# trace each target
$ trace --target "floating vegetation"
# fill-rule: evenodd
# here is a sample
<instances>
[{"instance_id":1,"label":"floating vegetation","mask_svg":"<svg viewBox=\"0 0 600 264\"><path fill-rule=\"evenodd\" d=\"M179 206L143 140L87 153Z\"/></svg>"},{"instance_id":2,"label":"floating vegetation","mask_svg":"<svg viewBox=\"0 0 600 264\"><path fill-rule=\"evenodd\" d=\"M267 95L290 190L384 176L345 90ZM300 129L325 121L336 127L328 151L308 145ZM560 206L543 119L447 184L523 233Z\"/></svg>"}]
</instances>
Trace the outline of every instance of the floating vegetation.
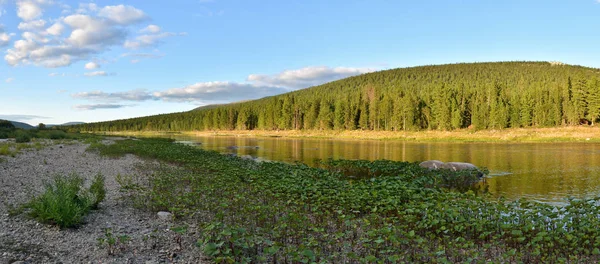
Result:
<instances>
[{"instance_id":1,"label":"floating vegetation","mask_svg":"<svg viewBox=\"0 0 600 264\"><path fill-rule=\"evenodd\" d=\"M481 262L596 262L600 260L600 199L572 200L560 207L525 200L507 201L489 196L473 185L476 176L470 171L428 170L408 162L330 160L321 162L322 168L315 168L300 164L289 164L274 162L256 162L171 142L165 139L121 140L114 144L97 148L102 153L114 156L130 153L178 165L161 167L145 182L129 182L128 186L137 185L134 194L128 189L130 195L148 209L159 211L167 210L179 218L197 221L201 229L198 245L217 263L312 263L316 263Z\"/></svg>"}]
</instances>

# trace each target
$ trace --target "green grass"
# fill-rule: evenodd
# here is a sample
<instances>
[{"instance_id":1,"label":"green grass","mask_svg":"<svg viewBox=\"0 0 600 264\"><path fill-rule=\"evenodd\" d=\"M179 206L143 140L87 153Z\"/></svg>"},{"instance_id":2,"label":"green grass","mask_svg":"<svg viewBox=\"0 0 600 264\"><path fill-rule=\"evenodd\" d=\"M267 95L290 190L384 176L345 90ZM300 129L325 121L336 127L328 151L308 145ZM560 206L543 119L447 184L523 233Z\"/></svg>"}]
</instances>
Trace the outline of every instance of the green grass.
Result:
<instances>
[{"instance_id":1,"label":"green grass","mask_svg":"<svg viewBox=\"0 0 600 264\"><path fill-rule=\"evenodd\" d=\"M288 164L273 162L258 163L174 143L166 139L121 140L112 145L99 147L94 150L115 157L129 153L178 165L153 168L154 173L147 179L121 177L120 182L136 204L155 211L168 210L178 218L198 222L198 244L213 261L219 263L398 263L515 262L599 262L600 256L600 198L585 200L570 200L566 206L559 207L522 200L512 202L493 198L472 189L473 172L430 171L419 167L417 163L385 161L328 161L323 163L323 168L314 168L301 164Z\"/></svg>"},{"instance_id":2,"label":"green grass","mask_svg":"<svg viewBox=\"0 0 600 264\"><path fill-rule=\"evenodd\" d=\"M44 192L39 196L33 198L27 203L22 206L27 211L28 215L43 223L54 224L63 228L77 226L81 224L85 215L92 209L97 208L98 204L105 198L104 181L103 175L98 174L94 179L92 185L89 189L82 188L84 181L82 177L75 174L71 174L66 176L56 175L51 183L46 184Z\"/></svg>"},{"instance_id":3,"label":"green grass","mask_svg":"<svg viewBox=\"0 0 600 264\"><path fill-rule=\"evenodd\" d=\"M8 156L12 156L14 153L11 148L11 144L3 143L4 144L0 144L0 157L1 155Z\"/></svg>"}]
</instances>

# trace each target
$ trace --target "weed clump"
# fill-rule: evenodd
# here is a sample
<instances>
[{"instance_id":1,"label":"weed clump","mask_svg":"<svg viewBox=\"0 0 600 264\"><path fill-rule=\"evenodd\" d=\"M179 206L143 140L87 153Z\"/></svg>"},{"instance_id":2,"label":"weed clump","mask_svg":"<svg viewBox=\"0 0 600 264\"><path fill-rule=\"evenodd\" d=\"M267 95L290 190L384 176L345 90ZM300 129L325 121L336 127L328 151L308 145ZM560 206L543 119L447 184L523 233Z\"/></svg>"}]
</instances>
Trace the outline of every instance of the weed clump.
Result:
<instances>
[{"instance_id":1,"label":"weed clump","mask_svg":"<svg viewBox=\"0 0 600 264\"><path fill-rule=\"evenodd\" d=\"M31 142L31 136L29 134L25 133L19 133L16 137L15 139L16 143L26 143Z\"/></svg>"},{"instance_id":2,"label":"weed clump","mask_svg":"<svg viewBox=\"0 0 600 264\"><path fill-rule=\"evenodd\" d=\"M105 198L104 182L104 178L101 174L96 175L91 187L87 190L83 186L84 181L82 177L76 174L71 174L67 176L58 175L54 177L53 182L46 184L44 193L39 196L32 198L32 200L23 205L24 209L28 209L28 214L39 221L45 223L55 224L63 228L76 226L82 223L84 216L92 209L97 208L98 204Z\"/></svg>"}]
</instances>

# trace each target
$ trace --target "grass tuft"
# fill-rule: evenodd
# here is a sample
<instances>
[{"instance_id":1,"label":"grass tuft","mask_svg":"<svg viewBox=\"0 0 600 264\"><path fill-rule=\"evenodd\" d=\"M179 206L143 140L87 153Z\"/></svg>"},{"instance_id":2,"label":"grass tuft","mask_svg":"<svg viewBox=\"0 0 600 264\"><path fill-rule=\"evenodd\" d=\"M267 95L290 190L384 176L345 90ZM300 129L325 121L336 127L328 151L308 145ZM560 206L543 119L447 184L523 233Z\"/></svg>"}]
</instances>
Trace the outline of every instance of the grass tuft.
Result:
<instances>
[{"instance_id":1,"label":"grass tuft","mask_svg":"<svg viewBox=\"0 0 600 264\"><path fill-rule=\"evenodd\" d=\"M28 214L32 217L43 223L55 224L63 228L76 226L82 223L84 216L92 209L96 208L99 203L103 200L105 195L104 184L104 178L99 173L95 178L90 189L84 189L83 186L84 181L82 177L76 174L71 174L67 176L58 175L54 177L53 182L46 184L44 193L39 196L34 198L23 206L25 209L29 209Z\"/></svg>"}]
</instances>

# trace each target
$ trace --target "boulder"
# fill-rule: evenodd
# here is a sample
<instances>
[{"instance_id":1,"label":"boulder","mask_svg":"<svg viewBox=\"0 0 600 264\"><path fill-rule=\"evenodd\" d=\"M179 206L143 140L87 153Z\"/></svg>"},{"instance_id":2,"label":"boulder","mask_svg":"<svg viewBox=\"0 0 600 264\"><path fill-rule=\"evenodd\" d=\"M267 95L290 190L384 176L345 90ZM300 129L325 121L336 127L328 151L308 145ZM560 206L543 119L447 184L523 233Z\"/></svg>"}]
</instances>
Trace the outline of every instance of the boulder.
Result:
<instances>
[{"instance_id":1,"label":"boulder","mask_svg":"<svg viewBox=\"0 0 600 264\"><path fill-rule=\"evenodd\" d=\"M425 168L431 169L432 170L442 168L445 164L444 162L437 160L428 160L430 161L425 161L420 163L419 166Z\"/></svg>"},{"instance_id":2,"label":"boulder","mask_svg":"<svg viewBox=\"0 0 600 264\"><path fill-rule=\"evenodd\" d=\"M442 168L450 169L454 171L464 170L473 169L477 169L479 168L470 163L460 162L448 162L444 164L443 164Z\"/></svg>"},{"instance_id":3,"label":"boulder","mask_svg":"<svg viewBox=\"0 0 600 264\"><path fill-rule=\"evenodd\" d=\"M476 170L479 172L477 176L482 177L484 176L483 172L480 171L478 167L470 163L460 162L449 162L445 163L441 161L437 160L428 160L430 161L425 161L420 163L419 166L425 168L427 168L431 170L442 169L447 169L455 171L466 170Z\"/></svg>"},{"instance_id":4,"label":"boulder","mask_svg":"<svg viewBox=\"0 0 600 264\"><path fill-rule=\"evenodd\" d=\"M158 218L165 221L168 221L173 219L173 215L169 212L163 211L161 211L157 213Z\"/></svg>"}]
</instances>

